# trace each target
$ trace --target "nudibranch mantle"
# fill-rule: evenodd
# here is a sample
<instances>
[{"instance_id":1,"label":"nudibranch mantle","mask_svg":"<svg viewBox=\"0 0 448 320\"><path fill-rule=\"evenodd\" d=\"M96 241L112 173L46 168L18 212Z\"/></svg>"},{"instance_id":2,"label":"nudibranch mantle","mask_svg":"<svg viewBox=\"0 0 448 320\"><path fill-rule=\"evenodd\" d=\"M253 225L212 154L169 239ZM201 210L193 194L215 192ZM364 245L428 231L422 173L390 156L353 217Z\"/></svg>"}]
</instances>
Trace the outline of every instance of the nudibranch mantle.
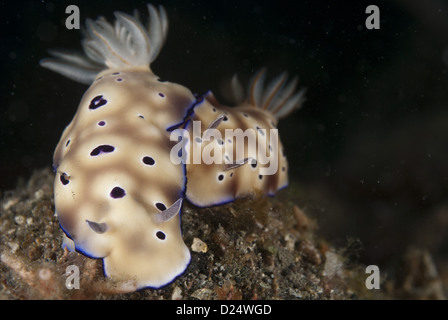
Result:
<instances>
[{"instance_id":1,"label":"nudibranch mantle","mask_svg":"<svg viewBox=\"0 0 448 320\"><path fill-rule=\"evenodd\" d=\"M55 184L55 205L61 226L77 250L89 256L103 259L105 274L116 280L134 280L136 288L164 286L184 271L190 260L190 253L183 241L180 228L180 214L186 179L183 167L170 162L169 152L174 143L170 141L167 129L183 122L185 113L194 105L196 98L186 87L168 82L161 82L148 66L155 58L154 50L159 51L167 30L166 16L162 7L158 11L152 6L148 6L151 19L148 32L136 18L116 12L117 19L114 28L101 17L95 22L87 20L87 36L83 43L86 57L73 54L53 52L58 59L42 60L42 65L82 82L93 82L82 98L76 116L64 131L54 154L53 165L56 171ZM84 68L103 65L105 70L92 74ZM170 215L162 214L175 208L175 213Z\"/></svg>"},{"instance_id":2,"label":"nudibranch mantle","mask_svg":"<svg viewBox=\"0 0 448 320\"><path fill-rule=\"evenodd\" d=\"M249 146L244 149L246 159L237 165L207 164L181 164L173 162L170 153L177 142L171 139L171 134L175 129L193 130L192 121L200 121L222 132L228 129L274 129L279 119L300 107L304 100L304 90L294 93L297 80L286 83L286 74L281 75L264 87L264 71L254 75L245 100L242 94L242 85L232 80L233 94L239 101L237 107L226 107L217 102L212 93L197 97L185 86L160 80L149 67L160 51L167 36L168 22L164 8L148 5L149 23L145 26L141 23L137 11L133 16L115 11L116 22L111 24L101 17L95 21L88 19L82 43L84 55L52 50L53 58L41 60L41 65L76 81L90 85L81 100L77 113L64 131L54 153L53 167L56 172L54 186L56 211L60 224L66 235L66 245L90 257L103 258L104 273L113 280L134 282L133 289L158 288L168 284L185 271L190 261L190 253L182 238L180 219L182 204L185 199L198 206L212 206L252 194L256 189L270 195L287 184L287 162L281 144L271 146L268 132L263 134L264 148L279 157L278 172L271 176L261 175L262 165L255 166L247 160L257 156ZM187 139L184 151L188 155L195 142Z\"/></svg>"}]
</instances>

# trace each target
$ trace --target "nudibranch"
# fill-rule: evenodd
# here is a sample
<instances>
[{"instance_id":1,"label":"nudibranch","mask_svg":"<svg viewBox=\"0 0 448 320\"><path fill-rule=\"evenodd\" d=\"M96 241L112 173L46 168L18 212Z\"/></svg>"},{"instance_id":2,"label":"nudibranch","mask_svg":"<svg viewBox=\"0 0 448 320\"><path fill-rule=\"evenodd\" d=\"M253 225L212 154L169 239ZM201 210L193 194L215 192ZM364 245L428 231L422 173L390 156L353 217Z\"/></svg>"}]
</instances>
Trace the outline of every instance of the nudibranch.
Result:
<instances>
[{"instance_id":1,"label":"nudibranch","mask_svg":"<svg viewBox=\"0 0 448 320\"><path fill-rule=\"evenodd\" d=\"M150 68L164 44L168 29L168 20L164 8L148 5L149 21L145 27L141 22L137 11L133 16L116 11L113 25L102 17L87 21L82 42L83 54L60 51L50 51L53 57L40 61L42 66L78 82L90 85L81 100L78 110L70 124L66 127L54 152L53 167L56 173L54 184L56 212L68 246L90 257L102 258L105 275L117 281L132 281L134 289L163 287L184 272L190 261L190 253L182 238L180 216L184 198L198 206L216 205L260 191L270 195L287 184L287 162L275 127L279 119L299 107L304 100L304 90L295 93L297 78L287 84L285 73L281 75L264 88L264 71L255 75L249 87L247 99L243 99L242 88L236 80L232 82L233 92L239 103L236 107L228 107L218 103L211 92L204 95L195 95L184 86L159 79ZM211 146L222 147L221 160L213 163L190 163L173 159L173 151L183 159L193 153L196 147L202 153ZM246 130L248 140L254 138L261 141L257 149L249 144L242 147L241 154L236 151L236 138L220 139L212 132L213 140L208 139L206 130L221 134L231 129ZM278 160L274 172L266 172L270 164L259 159L260 147L262 153L274 155ZM204 125L199 131L201 137L195 137L197 121ZM179 130L184 130L178 140L171 137Z\"/></svg>"},{"instance_id":2,"label":"nudibranch","mask_svg":"<svg viewBox=\"0 0 448 320\"><path fill-rule=\"evenodd\" d=\"M305 89L294 92L298 80L297 77L287 84L287 74L283 73L271 81L265 89L264 84L265 70L263 69L252 77L246 99L242 97L243 88L235 76L232 80L232 97L237 105L233 107L224 106L217 101L211 92L207 93L204 98L196 104L194 111L187 126L189 139L186 145L187 181L186 197L189 201L197 206L204 207L233 201L237 198L254 195L256 192L271 195L288 184L288 165L285 153L276 128L278 120L286 116L294 110L301 106L304 100ZM206 180L207 192L203 188Z\"/></svg>"},{"instance_id":3,"label":"nudibranch","mask_svg":"<svg viewBox=\"0 0 448 320\"><path fill-rule=\"evenodd\" d=\"M190 260L190 253L183 241L180 229L180 214L185 186L184 167L171 163L169 153L174 143L170 142L168 128L183 121L184 115L196 101L195 96L185 87L169 82L161 82L149 67L159 52L166 37L168 25L165 10L161 7L157 10L149 4L150 22L146 29L135 17L119 12L115 12L116 20L113 26L102 17L95 21L87 20L86 36L82 43L85 56L55 51L51 52L57 59L43 59L41 65L83 83L92 83L82 98L76 116L64 131L54 154L53 166L56 171L55 186L55 207L62 228L77 250L91 257L103 258L105 275L117 280L135 280L137 288L164 286L184 271Z\"/></svg>"}]
</instances>

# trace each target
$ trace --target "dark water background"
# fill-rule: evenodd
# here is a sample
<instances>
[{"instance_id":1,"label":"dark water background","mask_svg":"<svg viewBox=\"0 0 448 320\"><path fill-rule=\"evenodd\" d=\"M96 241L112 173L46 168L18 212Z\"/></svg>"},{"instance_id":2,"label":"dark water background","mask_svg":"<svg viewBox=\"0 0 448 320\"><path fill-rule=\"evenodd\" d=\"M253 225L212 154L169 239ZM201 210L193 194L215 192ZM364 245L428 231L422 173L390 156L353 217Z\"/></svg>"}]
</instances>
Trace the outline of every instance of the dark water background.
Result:
<instances>
[{"instance_id":1,"label":"dark water background","mask_svg":"<svg viewBox=\"0 0 448 320\"><path fill-rule=\"evenodd\" d=\"M329 239L342 243L349 237L360 238L365 250L362 259L366 262L380 265L401 253L411 244L428 249L437 259L439 266L446 268L448 243L448 2L435 0L359 1L173 1L155 1L166 6L171 26L167 42L153 66L155 73L165 79L185 85L198 94L211 89L220 96L219 87L236 72L246 77L263 66L268 66L268 76L272 77L284 70L300 76L301 85L308 87L307 101L302 109L280 123L280 133L289 158L292 184L298 191L294 199L319 218L320 232ZM46 49L58 47L80 49L80 31L65 29L65 8L70 4L79 5L82 21L102 15L112 20L114 9L130 13L135 7L146 14L145 1L0 1L1 42L0 49L1 76L0 125L0 190L5 191L14 187L19 177L28 178L33 169L50 166L53 151L65 126L70 122L87 87L39 67L38 60L48 56ZM375 3L380 9L381 19L380 30L366 30L366 6Z\"/></svg>"}]
</instances>

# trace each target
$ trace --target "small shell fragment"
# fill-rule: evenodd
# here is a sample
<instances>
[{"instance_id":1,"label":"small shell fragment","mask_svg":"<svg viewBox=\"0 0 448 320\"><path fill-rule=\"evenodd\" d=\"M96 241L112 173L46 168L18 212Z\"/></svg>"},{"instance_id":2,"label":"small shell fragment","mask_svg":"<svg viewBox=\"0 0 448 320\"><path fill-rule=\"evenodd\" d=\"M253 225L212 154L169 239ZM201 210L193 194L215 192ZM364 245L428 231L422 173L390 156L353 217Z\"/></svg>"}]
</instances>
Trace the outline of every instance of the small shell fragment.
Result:
<instances>
[{"instance_id":1,"label":"small shell fragment","mask_svg":"<svg viewBox=\"0 0 448 320\"><path fill-rule=\"evenodd\" d=\"M25 221L25 217L21 215L17 215L19 216L15 216L14 219L17 224L22 225Z\"/></svg>"},{"instance_id":2,"label":"small shell fragment","mask_svg":"<svg viewBox=\"0 0 448 320\"><path fill-rule=\"evenodd\" d=\"M3 208L5 211L10 209L11 208L19 202L19 198L12 198L14 199L9 199L9 200L3 203Z\"/></svg>"},{"instance_id":3,"label":"small shell fragment","mask_svg":"<svg viewBox=\"0 0 448 320\"><path fill-rule=\"evenodd\" d=\"M214 295L214 291L210 289L206 288L202 288L197 290L191 294L191 297L201 300L208 300L212 299Z\"/></svg>"},{"instance_id":4,"label":"small shell fragment","mask_svg":"<svg viewBox=\"0 0 448 320\"><path fill-rule=\"evenodd\" d=\"M195 237L191 246L192 251L196 252L200 252L205 253L208 251L208 247L207 244L200 239Z\"/></svg>"},{"instance_id":5,"label":"small shell fragment","mask_svg":"<svg viewBox=\"0 0 448 320\"><path fill-rule=\"evenodd\" d=\"M171 298L173 300L181 300L182 298L182 291L180 287L176 286L175 287L173 290L173 292Z\"/></svg>"}]
</instances>

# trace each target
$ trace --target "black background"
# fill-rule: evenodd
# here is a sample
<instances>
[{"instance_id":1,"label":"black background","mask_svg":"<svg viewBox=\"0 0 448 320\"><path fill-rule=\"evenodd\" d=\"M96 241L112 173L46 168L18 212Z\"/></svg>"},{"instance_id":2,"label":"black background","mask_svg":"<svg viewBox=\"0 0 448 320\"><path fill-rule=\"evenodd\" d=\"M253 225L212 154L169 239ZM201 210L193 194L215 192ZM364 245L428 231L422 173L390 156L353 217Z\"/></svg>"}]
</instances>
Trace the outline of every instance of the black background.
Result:
<instances>
[{"instance_id":1,"label":"black background","mask_svg":"<svg viewBox=\"0 0 448 320\"><path fill-rule=\"evenodd\" d=\"M322 232L329 239L344 243L348 237L359 237L365 249L362 259L367 263L380 264L400 254L411 244L426 248L443 264L448 250L447 231L448 225L448 75L448 2L435 0L421 1L416 0L378 1L180 1L154 1L166 7L170 22L168 41L151 68L162 78L182 84L198 94L212 89L219 98L221 85L237 71L243 79L264 66L268 66L268 76L272 77L285 70L291 75L299 75L303 86L307 86L307 101L302 109L280 123L280 133L289 158L292 188L297 191L293 198L317 218ZM80 31L65 29L65 8L72 3L80 7L81 21L103 15L112 20L114 10L130 13L135 7L146 14L145 1L0 1L1 42L0 49L1 76L0 125L0 191L5 191L14 187L20 177L27 179L33 169L51 165L52 153L65 126L70 122L87 87L39 67L38 60L48 56L46 50L53 47L80 49ZM365 28L366 8L370 4L378 5L381 15L381 30L369 30Z\"/></svg>"}]
</instances>

